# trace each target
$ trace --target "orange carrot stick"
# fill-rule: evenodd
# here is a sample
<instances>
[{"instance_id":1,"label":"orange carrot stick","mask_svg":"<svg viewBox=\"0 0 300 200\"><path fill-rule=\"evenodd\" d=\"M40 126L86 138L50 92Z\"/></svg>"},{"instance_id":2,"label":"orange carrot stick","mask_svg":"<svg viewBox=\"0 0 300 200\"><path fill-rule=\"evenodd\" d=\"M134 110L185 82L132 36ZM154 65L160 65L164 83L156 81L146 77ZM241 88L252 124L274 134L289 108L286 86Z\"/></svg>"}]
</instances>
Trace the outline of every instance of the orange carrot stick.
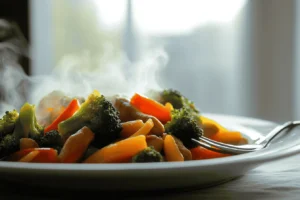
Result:
<instances>
[{"instance_id":1,"label":"orange carrot stick","mask_svg":"<svg viewBox=\"0 0 300 200\"><path fill-rule=\"evenodd\" d=\"M60 122L65 120L72 116L80 107L79 103L77 99L73 99L62 113L48 126L44 129L44 133L46 133L52 130L56 130L58 129L58 125Z\"/></svg>"},{"instance_id":2,"label":"orange carrot stick","mask_svg":"<svg viewBox=\"0 0 300 200\"><path fill-rule=\"evenodd\" d=\"M118 163L123 162L127 160L130 160L132 156L136 155L139 152L143 150L147 147L146 138L144 135L139 135L139 136L127 138L112 144L104 147L100 149L90 156L83 162L86 163Z\"/></svg>"},{"instance_id":3,"label":"orange carrot stick","mask_svg":"<svg viewBox=\"0 0 300 200\"><path fill-rule=\"evenodd\" d=\"M162 123L166 123L167 121L171 120L171 113L170 108L154 100L143 96L139 94L135 93L132 97L130 101L130 103L140 111L146 114L152 115L153 116L160 120Z\"/></svg>"},{"instance_id":4,"label":"orange carrot stick","mask_svg":"<svg viewBox=\"0 0 300 200\"><path fill-rule=\"evenodd\" d=\"M132 135L129 137L134 137L140 135L147 135L149 132L150 134L150 132L154 125L153 121L150 117L144 124L141 128Z\"/></svg>"},{"instance_id":5,"label":"orange carrot stick","mask_svg":"<svg viewBox=\"0 0 300 200\"><path fill-rule=\"evenodd\" d=\"M166 135L164 139L164 149L165 157L167 161L184 161L184 158L179 149L174 139L171 135Z\"/></svg>"},{"instance_id":6,"label":"orange carrot stick","mask_svg":"<svg viewBox=\"0 0 300 200\"><path fill-rule=\"evenodd\" d=\"M129 121L121 123L122 127L122 130L120 134L122 138L127 138L129 137L136 132L142 127L143 127L144 123L142 120L131 120L133 121Z\"/></svg>"},{"instance_id":7,"label":"orange carrot stick","mask_svg":"<svg viewBox=\"0 0 300 200\"><path fill-rule=\"evenodd\" d=\"M66 141L59 155L58 154L58 159L63 163L74 163L78 161L83 155L87 148L94 138L95 134L87 127L85 126L79 130L74 134L69 137Z\"/></svg>"}]
</instances>

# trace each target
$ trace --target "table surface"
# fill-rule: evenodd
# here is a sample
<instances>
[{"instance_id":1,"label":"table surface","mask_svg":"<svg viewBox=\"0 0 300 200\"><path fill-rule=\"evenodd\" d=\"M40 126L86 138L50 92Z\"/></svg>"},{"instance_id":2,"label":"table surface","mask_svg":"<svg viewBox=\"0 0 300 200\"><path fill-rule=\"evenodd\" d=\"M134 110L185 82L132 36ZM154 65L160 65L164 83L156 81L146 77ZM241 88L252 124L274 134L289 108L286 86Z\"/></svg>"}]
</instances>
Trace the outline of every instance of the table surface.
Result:
<instances>
[{"instance_id":1,"label":"table surface","mask_svg":"<svg viewBox=\"0 0 300 200\"><path fill-rule=\"evenodd\" d=\"M295 156L265 164L250 171L243 176L229 182L216 186L204 189L180 190L156 192L122 193L104 193L100 191L66 191L62 189L58 190L43 188L34 188L29 186L12 183L0 182L0 199L52 199L74 199L74 197L84 196L85 199L94 196L103 197L104 194L121 199L147 199L151 200L156 199L170 199L174 200L185 199L224 199L222 200L233 199L291 199L300 200L300 155Z\"/></svg>"}]
</instances>

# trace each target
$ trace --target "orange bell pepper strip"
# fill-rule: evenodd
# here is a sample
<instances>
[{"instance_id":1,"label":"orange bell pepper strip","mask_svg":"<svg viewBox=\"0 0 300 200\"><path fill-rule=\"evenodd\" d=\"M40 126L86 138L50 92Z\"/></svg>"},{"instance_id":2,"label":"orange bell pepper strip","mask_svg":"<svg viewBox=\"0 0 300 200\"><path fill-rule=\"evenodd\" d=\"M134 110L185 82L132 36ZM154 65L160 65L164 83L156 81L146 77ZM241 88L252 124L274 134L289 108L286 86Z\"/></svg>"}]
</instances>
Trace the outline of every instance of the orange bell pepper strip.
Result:
<instances>
[{"instance_id":1,"label":"orange bell pepper strip","mask_svg":"<svg viewBox=\"0 0 300 200\"><path fill-rule=\"evenodd\" d=\"M172 104L168 102L166 104L165 102L165 107L169 110L171 111L175 109L174 108Z\"/></svg>"},{"instance_id":2,"label":"orange bell pepper strip","mask_svg":"<svg viewBox=\"0 0 300 200\"><path fill-rule=\"evenodd\" d=\"M212 151L200 146L192 148L190 150L192 154L192 160L197 160L208 159L217 158L229 156L231 155L227 154L223 154L218 152Z\"/></svg>"},{"instance_id":3,"label":"orange bell pepper strip","mask_svg":"<svg viewBox=\"0 0 300 200\"><path fill-rule=\"evenodd\" d=\"M219 131L219 132L215 134L210 137L211 139L216 141L229 144L238 145L243 139L243 137L241 133L237 131Z\"/></svg>"},{"instance_id":4,"label":"orange bell pepper strip","mask_svg":"<svg viewBox=\"0 0 300 200\"><path fill-rule=\"evenodd\" d=\"M58 128L58 124L63 121L69 118L78 110L79 110L80 106L80 105L77 99L73 99L61 114L48 126L44 129L44 133L46 133L52 130L57 130Z\"/></svg>"},{"instance_id":5,"label":"orange bell pepper strip","mask_svg":"<svg viewBox=\"0 0 300 200\"><path fill-rule=\"evenodd\" d=\"M244 143L247 143L247 141L240 132L236 131L232 131L227 129L214 120L203 116L200 116L200 120L201 120L203 125L204 135L205 136L213 140L220 142L236 145Z\"/></svg>"},{"instance_id":6,"label":"orange bell pepper strip","mask_svg":"<svg viewBox=\"0 0 300 200\"><path fill-rule=\"evenodd\" d=\"M171 120L171 111L169 107L170 106L166 106L154 100L141 95L137 93L135 93L132 97L130 101L131 105L132 105L137 108L137 109L143 113L154 116L155 117L161 121L163 123L165 123Z\"/></svg>"},{"instance_id":7,"label":"orange bell pepper strip","mask_svg":"<svg viewBox=\"0 0 300 200\"><path fill-rule=\"evenodd\" d=\"M202 115L201 114L200 119L203 125L204 124L213 124L217 127L219 131L228 131L227 129L220 124L214 120L206 117Z\"/></svg>"}]
</instances>

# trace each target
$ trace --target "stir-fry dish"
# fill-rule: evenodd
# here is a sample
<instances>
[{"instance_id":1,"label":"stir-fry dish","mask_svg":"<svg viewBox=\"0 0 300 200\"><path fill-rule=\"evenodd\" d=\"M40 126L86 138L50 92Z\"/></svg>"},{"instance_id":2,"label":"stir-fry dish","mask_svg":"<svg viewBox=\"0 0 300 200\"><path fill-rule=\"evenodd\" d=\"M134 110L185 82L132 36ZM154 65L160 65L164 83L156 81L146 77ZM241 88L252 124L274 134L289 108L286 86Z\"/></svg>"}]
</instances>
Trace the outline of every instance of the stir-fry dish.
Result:
<instances>
[{"instance_id":1,"label":"stir-fry dish","mask_svg":"<svg viewBox=\"0 0 300 200\"><path fill-rule=\"evenodd\" d=\"M96 90L84 98L63 96L58 92L47 95L36 106L27 102L18 110L7 111L0 121L0 157L2 161L44 163L132 163L186 161L216 158L230 155L214 152L199 146L190 139L196 139L203 135L214 140L231 144L246 144L247 142L240 132L229 130L213 120L203 116L191 101L176 90L170 89L159 91L152 91L146 96L135 92L129 99L118 95L111 97L106 97Z\"/></svg>"}]
</instances>

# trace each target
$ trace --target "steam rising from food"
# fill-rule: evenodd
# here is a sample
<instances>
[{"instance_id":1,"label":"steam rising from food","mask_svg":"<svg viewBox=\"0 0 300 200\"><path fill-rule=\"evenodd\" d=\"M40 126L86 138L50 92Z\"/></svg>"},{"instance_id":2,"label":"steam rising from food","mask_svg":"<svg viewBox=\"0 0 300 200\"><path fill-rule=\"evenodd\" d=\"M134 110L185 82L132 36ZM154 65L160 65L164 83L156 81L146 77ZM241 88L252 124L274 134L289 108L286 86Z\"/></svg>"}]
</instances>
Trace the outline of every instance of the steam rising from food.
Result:
<instances>
[{"instance_id":1,"label":"steam rising from food","mask_svg":"<svg viewBox=\"0 0 300 200\"><path fill-rule=\"evenodd\" d=\"M147 51L136 63L131 63L123 56L113 62L106 61L100 58L97 66L91 66L90 62L92 58L88 54L76 55L66 55L53 69L51 74L36 76L27 76L19 65L15 64L5 64L2 69L0 67L0 88L2 88L1 95L3 97L0 102L0 114L2 115L6 110L19 109L26 101L38 105L42 98L49 94L61 96L80 96L84 97L91 93L95 89L108 97L117 94L126 96L130 96L135 92L144 93L150 89L161 90L161 85L158 72L165 66L168 61L168 56L162 48Z\"/></svg>"}]
</instances>

